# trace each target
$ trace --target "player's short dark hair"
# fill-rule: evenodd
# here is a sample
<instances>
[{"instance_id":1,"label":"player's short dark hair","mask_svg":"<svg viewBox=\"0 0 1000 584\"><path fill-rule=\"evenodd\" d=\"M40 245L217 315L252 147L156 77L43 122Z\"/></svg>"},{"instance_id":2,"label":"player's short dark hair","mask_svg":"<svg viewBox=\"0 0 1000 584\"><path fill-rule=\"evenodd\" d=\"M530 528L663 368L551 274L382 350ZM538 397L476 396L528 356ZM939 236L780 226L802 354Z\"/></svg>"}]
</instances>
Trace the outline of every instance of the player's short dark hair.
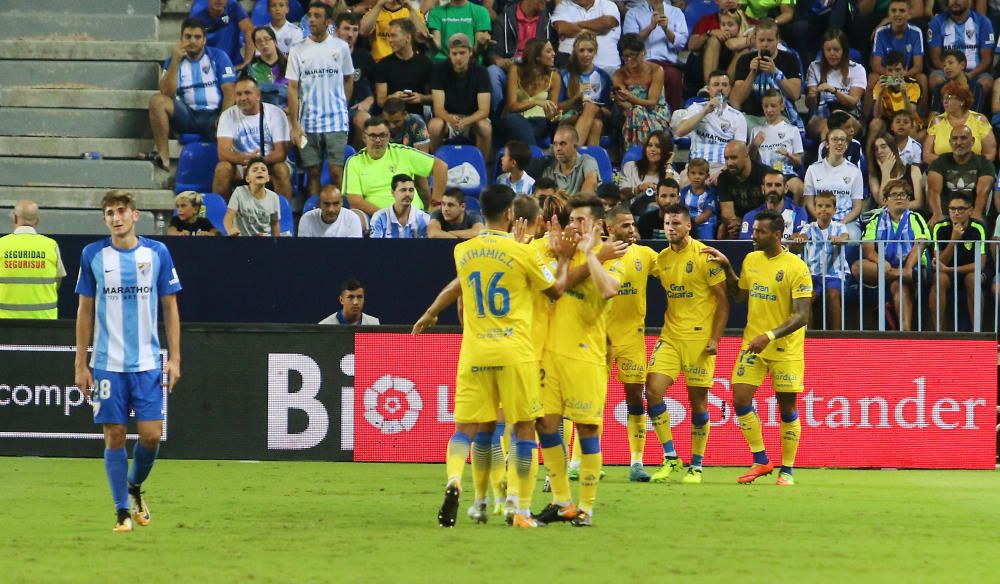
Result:
<instances>
[{"instance_id":1,"label":"player's short dark hair","mask_svg":"<svg viewBox=\"0 0 1000 584\"><path fill-rule=\"evenodd\" d=\"M183 35L183 31L189 29L196 28L201 30L203 34L207 37L207 28L205 23L201 20L197 18L187 18L182 22L181 27L181 35Z\"/></svg>"},{"instance_id":2,"label":"player's short dark hair","mask_svg":"<svg viewBox=\"0 0 1000 584\"><path fill-rule=\"evenodd\" d=\"M950 57L955 58L958 62L963 63L967 63L967 58L964 52L957 49L947 49L942 52L941 57L942 61L946 58Z\"/></svg>"},{"instance_id":3,"label":"player's short dark hair","mask_svg":"<svg viewBox=\"0 0 1000 584\"><path fill-rule=\"evenodd\" d=\"M466 196L464 191L459 188L454 187L448 189L444 192L442 196L450 197L456 200L460 204L466 204Z\"/></svg>"},{"instance_id":4,"label":"player's short dark hair","mask_svg":"<svg viewBox=\"0 0 1000 584\"><path fill-rule=\"evenodd\" d=\"M535 181L533 187L533 191L542 190L542 189L546 190L550 189L554 190L558 190L558 186L556 182L553 178L547 177L542 177Z\"/></svg>"},{"instance_id":5,"label":"player's short dark hair","mask_svg":"<svg viewBox=\"0 0 1000 584\"><path fill-rule=\"evenodd\" d=\"M352 24L360 25L361 18L361 14L345 11L343 11L336 15L335 21L336 27L339 28L343 22L348 22Z\"/></svg>"},{"instance_id":6,"label":"player's short dark hair","mask_svg":"<svg viewBox=\"0 0 1000 584\"><path fill-rule=\"evenodd\" d=\"M839 129L844 129L854 118L848 112L841 110L837 110L830 113L827 123L828 130Z\"/></svg>"},{"instance_id":7,"label":"player's short dark hair","mask_svg":"<svg viewBox=\"0 0 1000 584\"><path fill-rule=\"evenodd\" d=\"M522 195L516 197L513 202L514 214L515 219L524 219L531 223L535 221L542 211L536 198L529 195Z\"/></svg>"},{"instance_id":8,"label":"player's short dark hair","mask_svg":"<svg viewBox=\"0 0 1000 584\"><path fill-rule=\"evenodd\" d=\"M905 56L900 51L892 50L887 53L884 65L886 68L898 65L905 66Z\"/></svg>"},{"instance_id":9,"label":"player's short dark hair","mask_svg":"<svg viewBox=\"0 0 1000 584\"><path fill-rule=\"evenodd\" d=\"M411 20L407 18L398 18L390 21L389 24L390 27L394 26L399 28L408 34L412 37L416 36L416 30L415 26Z\"/></svg>"},{"instance_id":10,"label":"player's short dark hair","mask_svg":"<svg viewBox=\"0 0 1000 584\"><path fill-rule=\"evenodd\" d=\"M773 231L783 232L785 227L784 219L780 213L769 209L767 209L758 213L754 221L770 221L770 230Z\"/></svg>"},{"instance_id":11,"label":"player's short dark hair","mask_svg":"<svg viewBox=\"0 0 1000 584\"><path fill-rule=\"evenodd\" d=\"M363 127L366 130L371 127L382 125L385 125L388 129L388 125L382 116L373 116L364 122Z\"/></svg>"},{"instance_id":12,"label":"player's short dark hair","mask_svg":"<svg viewBox=\"0 0 1000 584\"><path fill-rule=\"evenodd\" d=\"M415 182L413 178L408 174L400 173L393 176L391 180L391 189L394 191L397 186L401 183L406 182Z\"/></svg>"},{"instance_id":13,"label":"player's short dark hair","mask_svg":"<svg viewBox=\"0 0 1000 584\"><path fill-rule=\"evenodd\" d=\"M567 199L564 193L557 190L555 193L542 195L537 197L543 218L548 222L554 214L562 227L567 226L569 221L569 214L567 206ZM535 185L537 190L538 184Z\"/></svg>"},{"instance_id":14,"label":"player's short dark hair","mask_svg":"<svg viewBox=\"0 0 1000 584\"><path fill-rule=\"evenodd\" d=\"M603 220L605 216L604 206L601 200L596 194L590 193L579 193L569 198L567 205L569 211L582 208L587 208L591 216L596 220L598 219Z\"/></svg>"},{"instance_id":15,"label":"player's short dark hair","mask_svg":"<svg viewBox=\"0 0 1000 584\"><path fill-rule=\"evenodd\" d=\"M354 278L347 278L341 283L340 290L341 294L346 291L352 291L365 288L364 285L358 279Z\"/></svg>"},{"instance_id":16,"label":"player's short dark hair","mask_svg":"<svg viewBox=\"0 0 1000 584\"><path fill-rule=\"evenodd\" d=\"M686 205L678 203L673 203L667 207L664 211L664 215L671 214L679 214L687 217L689 221L691 218L690 209Z\"/></svg>"},{"instance_id":17,"label":"player's short dark hair","mask_svg":"<svg viewBox=\"0 0 1000 584\"><path fill-rule=\"evenodd\" d=\"M517 166L522 172L531 163L532 157L531 149L529 145L521 141L513 140L506 143L506 152L508 156Z\"/></svg>"},{"instance_id":18,"label":"player's short dark hair","mask_svg":"<svg viewBox=\"0 0 1000 584\"><path fill-rule=\"evenodd\" d=\"M333 20L334 16L333 8L332 6L318 0L313 0L308 7L309 9L316 8L321 9L324 11L327 20Z\"/></svg>"},{"instance_id":19,"label":"player's short dark hair","mask_svg":"<svg viewBox=\"0 0 1000 584\"><path fill-rule=\"evenodd\" d=\"M659 193L660 188L665 187L671 187L676 189L680 192L680 187L678 182L672 178L668 177L660 180L657 185L657 193Z\"/></svg>"},{"instance_id":20,"label":"player's short dark hair","mask_svg":"<svg viewBox=\"0 0 1000 584\"><path fill-rule=\"evenodd\" d=\"M633 216L630 210L626 206L619 204L610 209L606 214L609 219L615 218L621 215L626 215L632 218Z\"/></svg>"},{"instance_id":21,"label":"player's short dark hair","mask_svg":"<svg viewBox=\"0 0 1000 584\"><path fill-rule=\"evenodd\" d=\"M514 192L510 187L505 185L491 184L486 187L481 193L479 198L481 210L486 220L493 221L500 219L503 214L512 206L516 196Z\"/></svg>"},{"instance_id":22,"label":"player's short dark hair","mask_svg":"<svg viewBox=\"0 0 1000 584\"><path fill-rule=\"evenodd\" d=\"M101 206L102 211L109 207L123 204L132 210L136 209L134 194L129 191L122 189L114 189L106 192L102 199Z\"/></svg>"}]
</instances>

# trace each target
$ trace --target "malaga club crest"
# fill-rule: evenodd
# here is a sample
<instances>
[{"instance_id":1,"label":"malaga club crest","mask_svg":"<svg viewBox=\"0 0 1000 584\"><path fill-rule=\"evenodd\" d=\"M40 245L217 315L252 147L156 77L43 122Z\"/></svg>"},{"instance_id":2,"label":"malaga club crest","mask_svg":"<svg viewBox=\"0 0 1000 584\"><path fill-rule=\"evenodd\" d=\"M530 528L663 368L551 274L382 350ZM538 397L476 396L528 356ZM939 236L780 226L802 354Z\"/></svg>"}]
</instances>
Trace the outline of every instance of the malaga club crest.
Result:
<instances>
[{"instance_id":1,"label":"malaga club crest","mask_svg":"<svg viewBox=\"0 0 1000 584\"><path fill-rule=\"evenodd\" d=\"M150 269L151 263L149 262L139 262L137 265L137 269L142 275L146 275Z\"/></svg>"},{"instance_id":2,"label":"malaga club crest","mask_svg":"<svg viewBox=\"0 0 1000 584\"><path fill-rule=\"evenodd\" d=\"M781 282L783 280L784 272L783 270L779 270L776 274L775 278L777 282Z\"/></svg>"}]
</instances>

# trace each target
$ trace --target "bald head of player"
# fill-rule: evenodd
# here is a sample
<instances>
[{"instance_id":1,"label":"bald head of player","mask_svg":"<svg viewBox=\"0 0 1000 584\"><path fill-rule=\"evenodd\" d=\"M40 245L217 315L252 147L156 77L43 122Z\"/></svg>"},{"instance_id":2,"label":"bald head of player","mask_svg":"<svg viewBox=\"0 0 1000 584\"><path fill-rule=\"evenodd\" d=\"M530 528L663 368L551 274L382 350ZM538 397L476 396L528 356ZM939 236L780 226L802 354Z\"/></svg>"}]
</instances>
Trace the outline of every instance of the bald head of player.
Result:
<instances>
[{"instance_id":1,"label":"bald head of player","mask_svg":"<svg viewBox=\"0 0 1000 584\"><path fill-rule=\"evenodd\" d=\"M481 210L488 230L509 231L512 225L514 216L513 203L516 195L510 187L503 185L493 184L486 187L479 196Z\"/></svg>"},{"instance_id":2,"label":"bald head of player","mask_svg":"<svg viewBox=\"0 0 1000 584\"><path fill-rule=\"evenodd\" d=\"M664 209L664 233L666 238L670 244L676 251L686 246L691 228L691 222L690 209L685 205L676 203L668 206Z\"/></svg>"},{"instance_id":3,"label":"bald head of player","mask_svg":"<svg viewBox=\"0 0 1000 584\"><path fill-rule=\"evenodd\" d=\"M781 213L768 209L758 213L754 221L751 238L754 244L756 250L763 251L768 257L772 257L776 255L780 252L782 244L782 238L785 226Z\"/></svg>"},{"instance_id":4,"label":"bald head of player","mask_svg":"<svg viewBox=\"0 0 1000 584\"><path fill-rule=\"evenodd\" d=\"M24 199L17 202L13 210L12 216L15 227L24 226L35 227L39 222L39 209L37 203L28 199Z\"/></svg>"},{"instance_id":5,"label":"bald head of player","mask_svg":"<svg viewBox=\"0 0 1000 584\"><path fill-rule=\"evenodd\" d=\"M608 211L606 219L610 238L614 241L621 241L631 245L636 242L638 238L634 217L628 208L618 205Z\"/></svg>"}]
</instances>

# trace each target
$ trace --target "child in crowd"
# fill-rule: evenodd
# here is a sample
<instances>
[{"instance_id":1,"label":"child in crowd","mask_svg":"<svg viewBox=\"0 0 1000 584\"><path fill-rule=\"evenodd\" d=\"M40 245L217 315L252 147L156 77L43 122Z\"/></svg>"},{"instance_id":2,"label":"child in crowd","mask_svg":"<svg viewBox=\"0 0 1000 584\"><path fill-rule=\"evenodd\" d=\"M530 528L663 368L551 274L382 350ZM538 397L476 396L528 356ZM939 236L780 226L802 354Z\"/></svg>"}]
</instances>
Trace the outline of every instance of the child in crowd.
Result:
<instances>
[{"instance_id":1,"label":"child in crowd","mask_svg":"<svg viewBox=\"0 0 1000 584\"><path fill-rule=\"evenodd\" d=\"M765 125L755 127L751 132L751 153L756 152L761 163L780 171L786 178L786 190L791 193L796 204L801 205L804 186L796 171L801 166L804 150L799 129L790 123L783 117L784 107L784 98L777 90L769 89L762 98L762 107L766 121Z\"/></svg>"},{"instance_id":2,"label":"child in crowd","mask_svg":"<svg viewBox=\"0 0 1000 584\"><path fill-rule=\"evenodd\" d=\"M923 136L925 132L918 130L915 115L906 110L900 110L893 114L890 128L900 154L900 161L906 164L922 164L923 159L922 152L922 143L913 134Z\"/></svg>"},{"instance_id":3,"label":"child in crowd","mask_svg":"<svg viewBox=\"0 0 1000 584\"><path fill-rule=\"evenodd\" d=\"M681 190L681 201L689 208L693 226L693 236L699 240L714 240L718 214L718 198L714 188L707 184L710 168L708 162L701 158L695 158L688 162L686 169L689 184Z\"/></svg>"},{"instance_id":4,"label":"child in crowd","mask_svg":"<svg viewBox=\"0 0 1000 584\"><path fill-rule=\"evenodd\" d=\"M831 113L827 121L828 132L837 129L843 130L847 135L849 144L844 156L847 161L852 163L864 172L865 168L865 159L862 144L855 137L860 125L855 118L847 112L838 110ZM819 160L826 157L826 142L824 141L819 144L818 153Z\"/></svg>"},{"instance_id":5,"label":"child in crowd","mask_svg":"<svg viewBox=\"0 0 1000 584\"><path fill-rule=\"evenodd\" d=\"M842 295L848 270L844 247L849 237L846 226L832 218L836 210L836 195L829 191L821 191L815 196L814 209L816 220L807 225L802 231L793 235L793 240L798 243L805 243L803 258L809 267L813 282L813 302L814 306L819 302L821 307L820 293L824 295L826 311L822 326L826 330L838 330L842 328Z\"/></svg>"},{"instance_id":6,"label":"child in crowd","mask_svg":"<svg viewBox=\"0 0 1000 584\"><path fill-rule=\"evenodd\" d=\"M506 145L500 161L502 174L496 177L496 184L508 186L518 195L531 195L535 181L524 170L532 159L531 149L526 143L518 141L510 141Z\"/></svg>"},{"instance_id":7,"label":"child in crowd","mask_svg":"<svg viewBox=\"0 0 1000 584\"><path fill-rule=\"evenodd\" d=\"M226 231L229 236L271 236L278 237L280 233L280 202L276 193L265 187L270 179L267 164L262 157L255 157L248 162L244 173L247 184L237 187L230 198L224 220Z\"/></svg>"},{"instance_id":8,"label":"child in crowd","mask_svg":"<svg viewBox=\"0 0 1000 584\"><path fill-rule=\"evenodd\" d=\"M194 191L185 191L175 196L176 215L172 218L167 230L167 235L176 236L218 236L219 232L208 219L201 215L203 195Z\"/></svg>"}]
</instances>

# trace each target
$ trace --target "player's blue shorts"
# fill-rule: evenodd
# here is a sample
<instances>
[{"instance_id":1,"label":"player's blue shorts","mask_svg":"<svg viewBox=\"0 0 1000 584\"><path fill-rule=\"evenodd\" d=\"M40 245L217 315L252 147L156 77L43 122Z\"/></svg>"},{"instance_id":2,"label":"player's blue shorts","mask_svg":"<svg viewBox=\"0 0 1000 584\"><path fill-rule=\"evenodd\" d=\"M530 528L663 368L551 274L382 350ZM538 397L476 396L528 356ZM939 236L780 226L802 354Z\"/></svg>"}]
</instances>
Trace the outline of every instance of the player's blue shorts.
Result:
<instances>
[{"instance_id":1,"label":"player's blue shorts","mask_svg":"<svg viewBox=\"0 0 1000 584\"><path fill-rule=\"evenodd\" d=\"M152 370L132 373L111 372L94 368L93 373L95 385L91 399L95 423L108 424L127 424L130 410L135 410L135 421L163 420L163 394L161 384L161 370Z\"/></svg>"}]
</instances>

